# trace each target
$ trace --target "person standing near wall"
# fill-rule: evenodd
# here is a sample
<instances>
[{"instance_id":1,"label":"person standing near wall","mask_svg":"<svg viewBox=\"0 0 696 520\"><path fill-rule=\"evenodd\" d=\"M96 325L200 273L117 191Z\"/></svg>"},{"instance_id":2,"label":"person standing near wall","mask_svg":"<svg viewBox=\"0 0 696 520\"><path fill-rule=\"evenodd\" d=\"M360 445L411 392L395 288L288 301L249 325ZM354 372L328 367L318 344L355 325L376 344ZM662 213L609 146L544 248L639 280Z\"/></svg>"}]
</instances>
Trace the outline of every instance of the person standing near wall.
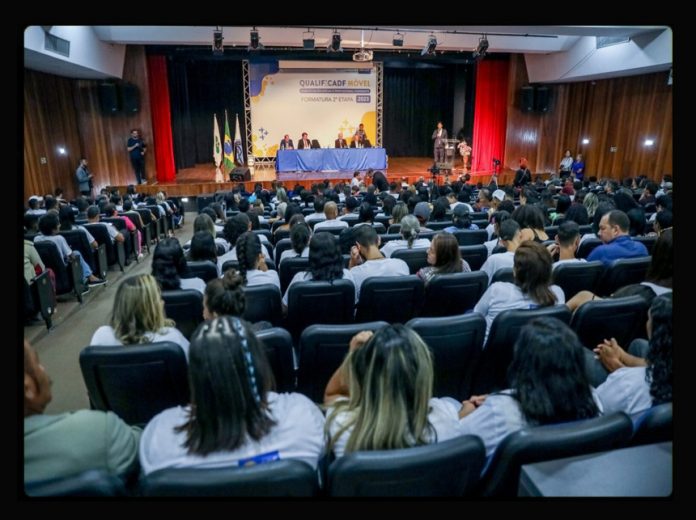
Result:
<instances>
[{"instance_id":1,"label":"person standing near wall","mask_svg":"<svg viewBox=\"0 0 696 520\"><path fill-rule=\"evenodd\" d=\"M93 175L89 172L87 167L88 163L87 159L82 158L76 170L76 178L78 185L78 189L82 195L84 195L87 197L91 197L91 190L93 186Z\"/></svg>"}]
</instances>

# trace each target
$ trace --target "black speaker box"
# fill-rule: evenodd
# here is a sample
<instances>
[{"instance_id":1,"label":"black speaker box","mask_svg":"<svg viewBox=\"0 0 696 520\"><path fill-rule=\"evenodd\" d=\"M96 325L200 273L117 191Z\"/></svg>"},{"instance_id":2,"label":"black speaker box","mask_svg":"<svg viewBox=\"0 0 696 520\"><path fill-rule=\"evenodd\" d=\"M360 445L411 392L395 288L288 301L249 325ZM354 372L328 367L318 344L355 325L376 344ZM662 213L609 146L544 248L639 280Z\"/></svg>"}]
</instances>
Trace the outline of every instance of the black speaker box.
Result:
<instances>
[{"instance_id":1,"label":"black speaker box","mask_svg":"<svg viewBox=\"0 0 696 520\"><path fill-rule=\"evenodd\" d=\"M98 86L98 95L101 109L103 113L108 114L116 113L120 111L120 106L118 93L116 83L100 83Z\"/></svg>"},{"instance_id":2,"label":"black speaker box","mask_svg":"<svg viewBox=\"0 0 696 520\"><path fill-rule=\"evenodd\" d=\"M525 86L520 89L520 108L522 112L532 112L534 109L534 87L530 86Z\"/></svg>"},{"instance_id":3,"label":"black speaker box","mask_svg":"<svg viewBox=\"0 0 696 520\"><path fill-rule=\"evenodd\" d=\"M544 113L548 112L550 108L550 89L544 86L540 86L535 88L535 111Z\"/></svg>"},{"instance_id":4,"label":"black speaker box","mask_svg":"<svg viewBox=\"0 0 696 520\"><path fill-rule=\"evenodd\" d=\"M229 174L230 181L235 182L251 181L250 174L250 169L246 167L237 167L232 170Z\"/></svg>"},{"instance_id":5,"label":"black speaker box","mask_svg":"<svg viewBox=\"0 0 696 520\"><path fill-rule=\"evenodd\" d=\"M135 84L125 83L121 85L120 89L122 105L122 110L127 114L131 114L139 112L140 108L139 90Z\"/></svg>"}]
</instances>

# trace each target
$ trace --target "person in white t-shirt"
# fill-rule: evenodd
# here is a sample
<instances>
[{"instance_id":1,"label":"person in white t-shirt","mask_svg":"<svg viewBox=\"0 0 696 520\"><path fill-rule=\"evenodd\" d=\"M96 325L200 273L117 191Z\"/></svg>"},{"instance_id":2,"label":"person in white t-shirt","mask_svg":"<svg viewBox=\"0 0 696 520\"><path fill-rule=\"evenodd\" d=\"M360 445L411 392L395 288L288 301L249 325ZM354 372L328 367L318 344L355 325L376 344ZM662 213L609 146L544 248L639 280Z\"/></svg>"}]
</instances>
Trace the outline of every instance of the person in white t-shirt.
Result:
<instances>
[{"instance_id":1,"label":"person in white t-shirt","mask_svg":"<svg viewBox=\"0 0 696 520\"><path fill-rule=\"evenodd\" d=\"M506 252L491 254L481 267L481 271L485 272L488 276L489 284L490 285L494 275L499 270L505 268L513 267L515 252L521 241L521 229L518 223L510 217L499 225L499 243L506 248Z\"/></svg>"},{"instance_id":2,"label":"person in white t-shirt","mask_svg":"<svg viewBox=\"0 0 696 520\"><path fill-rule=\"evenodd\" d=\"M259 236L251 231L247 231L240 236L236 243L236 247L237 259L239 263L239 272L244 279L246 286L269 284L275 285L280 291L280 280L277 272L268 268L261 247Z\"/></svg>"},{"instance_id":3,"label":"person in white t-shirt","mask_svg":"<svg viewBox=\"0 0 696 520\"><path fill-rule=\"evenodd\" d=\"M673 353L672 294L668 293L654 298L648 313L647 331L649 339L648 350L645 358L637 357L625 352L615 339L606 340L594 349L599 360L610 373L605 381L596 388L607 413L622 411L633 416L645 411L652 406L672 401L672 359Z\"/></svg>"},{"instance_id":4,"label":"person in white t-shirt","mask_svg":"<svg viewBox=\"0 0 696 520\"><path fill-rule=\"evenodd\" d=\"M554 271L557 266L566 263L586 262L585 259L574 257L579 246L580 240L579 225L573 221L565 221L560 224L556 235L554 244L550 244L547 248L552 257L557 254L559 259L553 265Z\"/></svg>"},{"instance_id":5,"label":"person in white t-shirt","mask_svg":"<svg viewBox=\"0 0 696 520\"><path fill-rule=\"evenodd\" d=\"M203 323L193 335L190 352L189 375L191 401L189 405L170 408L155 416L147 425L141 438L139 456L143 473L148 474L161 468L213 468L242 466L280 460L291 459L303 461L315 468L324 447L324 417L318 407L303 395L296 393L272 393L272 373L262 345L256 337L248 323L235 317L222 316Z\"/></svg>"},{"instance_id":6,"label":"person in white t-shirt","mask_svg":"<svg viewBox=\"0 0 696 520\"><path fill-rule=\"evenodd\" d=\"M380 250L383 255L389 259L396 250L403 249L425 249L430 247L430 240L426 238L417 238L421 230L418 219L413 215L405 215L401 220L401 224L400 233L404 239L398 240L392 240L386 243Z\"/></svg>"},{"instance_id":7,"label":"person in white t-shirt","mask_svg":"<svg viewBox=\"0 0 696 520\"><path fill-rule=\"evenodd\" d=\"M556 318L536 318L523 327L514 346L514 354L509 370L511 377L510 388L487 395L474 395L462 403L460 434L472 434L480 436L485 446L486 454L489 458L506 436L523 428L593 418L602 413L602 404L585 374L584 365L583 347L576 335L568 326Z\"/></svg>"},{"instance_id":8,"label":"person in white t-shirt","mask_svg":"<svg viewBox=\"0 0 696 520\"><path fill-rule=\"evenodd\" d=\"M505 310L516 309L531 309L565 303L565 296L563 290L556 285L551 285L551 271L552 259L546 248L537 242L525 241L515 250L513 270L514 283L504 282L497 282L490 285L474 308L474 311L483 314L486 320L486 332L484 340L484 345L488 338L491 326L496 316ZM514 221L510 219L502 224Z\"/></svg>"},{"instance_id":9,"label":"person in white t-shirt","mask_svg":"<svg viewBox=\"0 0 696 520\"><path fill-rule=\"evenodd\" d=\"M360 288L365 280L371 277L409 276L410 272L407 263L400 259L385 258L379 250L379 238L372 226L363 225L354 227L352 233L355 244L351 247L349 268L355 282L356 292L356 301L359 300Z\"/></svg>"},{"instance_id":10,"label":"person in white t-shirt","mask_svg":"<svg viewBox=\"0 0 696 520\"><path fill-rule=\"evenodd\" d=\"M362 331L351 339L348 356L326 385L324 404L330 407L327 412L328 447L338 458L350 452L406 448L443 441L458 436L460 403L450 398L432 398L433 376L432 356L426 344L416 332L400 324L386 326L375 333Z\"/></svg>"},{"instance_id":11,"label":"person in white t-shirt","mask_svg":"<svg viewBox=\"0 0 696 520\"><path fill-rule=\"evenodd\" d=\"M325 220L315 224L314 229L315 233L323 228L334 228L338 227L345 228L349 227L349 223L337 218L338 214L337 204L331 200L324 205L324 210Z\"/></svg>"},{"instance_id":12,"label":"person in white t-shirt","mask_svg":"<svg viewBox=\"0 0 696 520\"><path fill-rule=\"evenodd\" d=\"M181 346L188 359L189 341L174 326L174 322L166 317L159 287L154 277L148 274L141 274L124 279L120 284L116 293L109 325L99 327L93 335L90 342L91 346L97 345L106 346L140 344L167 341L171 341Z\"/></svg>"},{"instance_id":13,"label":"person in white t-shirt","mask_svg":"<svg viewBox=\"0 0 696 520\"><path fill-rule=\"evenodd\" d=\"M290 282L286 291L282 299L282 303L284 314L287 311L290 288L296 283L309 281L327 281L332 282L339 279L346 279L354 283L353 277L351 273L348 269L343 268L343 259L337 238L332 234L328 232L320 232L313 235L309 245L309 270L296 273ZM357 297L355 301L357 304Z\"/></svg>"},{"instance_id":14,"label":"person in white t-shirt","mask_svg":"<svg viewBox=\"0 0 696 520\"><path fill-rule=\"evenodd\" d=\"M183 249L177 238L169 237L171 238L162 239L156 247L153 254L152 269L152 274L155 278L163 291L185 289L195 289L203 294L205 290L205 283L202 279L197 277L189 278L182 278L187 272L187 263Z\"/></svg>"}]
</instances>

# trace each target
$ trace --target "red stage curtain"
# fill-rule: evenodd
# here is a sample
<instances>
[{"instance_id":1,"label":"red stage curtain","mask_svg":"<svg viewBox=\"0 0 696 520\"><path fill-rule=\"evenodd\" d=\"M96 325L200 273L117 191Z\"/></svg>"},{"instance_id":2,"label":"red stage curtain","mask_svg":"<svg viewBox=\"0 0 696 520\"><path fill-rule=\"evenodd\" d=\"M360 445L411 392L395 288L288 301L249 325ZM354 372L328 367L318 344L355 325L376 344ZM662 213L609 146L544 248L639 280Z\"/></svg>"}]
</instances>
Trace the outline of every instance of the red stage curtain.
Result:
<instances>
[{"instance_id":1,"label":"red stage curtain","mask_svg":"<svg viewBox=\"0 0 696 520\"><path fill-rule=\"evenodd\" d=\"M472 151L472 172L484 172L489 173L494 170L493 158L504 160L506 130L508 79L509 64L507 60L482 60L477 63L473 136Z\"/></svg>"},{"instance_id":2,"label":"red stage curtain","mask_svg":"<svg viewBox=\"0 0 696 520\"><path fill-rule=\"evenodd\" d=\"M153 140L156 144L155 148L155 161L158 183L174 182L176 173L174 161L169 91L166 58L162 56L147 56L147 63L151 113L153 133Z\"/></svg>"}]
</instances>

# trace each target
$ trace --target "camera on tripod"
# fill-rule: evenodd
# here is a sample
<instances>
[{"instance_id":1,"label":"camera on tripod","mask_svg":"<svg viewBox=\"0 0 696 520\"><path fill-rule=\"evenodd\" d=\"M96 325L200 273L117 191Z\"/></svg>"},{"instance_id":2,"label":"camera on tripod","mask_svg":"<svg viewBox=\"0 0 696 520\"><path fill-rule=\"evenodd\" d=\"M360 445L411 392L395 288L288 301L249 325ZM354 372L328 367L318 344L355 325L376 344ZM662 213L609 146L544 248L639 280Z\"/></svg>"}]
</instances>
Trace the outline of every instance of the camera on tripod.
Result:
<instances>
[{"instance_id":1,"label":"camera on tripod","mask_svg":"<svg viewBox=\"0 0 696 520\"><path fill-rule=\"evenodd\" d=\"M501 161L499 159L493 158L492 161L495 166L496 166L500 165Z\"/></svg>"}]
</instances>

